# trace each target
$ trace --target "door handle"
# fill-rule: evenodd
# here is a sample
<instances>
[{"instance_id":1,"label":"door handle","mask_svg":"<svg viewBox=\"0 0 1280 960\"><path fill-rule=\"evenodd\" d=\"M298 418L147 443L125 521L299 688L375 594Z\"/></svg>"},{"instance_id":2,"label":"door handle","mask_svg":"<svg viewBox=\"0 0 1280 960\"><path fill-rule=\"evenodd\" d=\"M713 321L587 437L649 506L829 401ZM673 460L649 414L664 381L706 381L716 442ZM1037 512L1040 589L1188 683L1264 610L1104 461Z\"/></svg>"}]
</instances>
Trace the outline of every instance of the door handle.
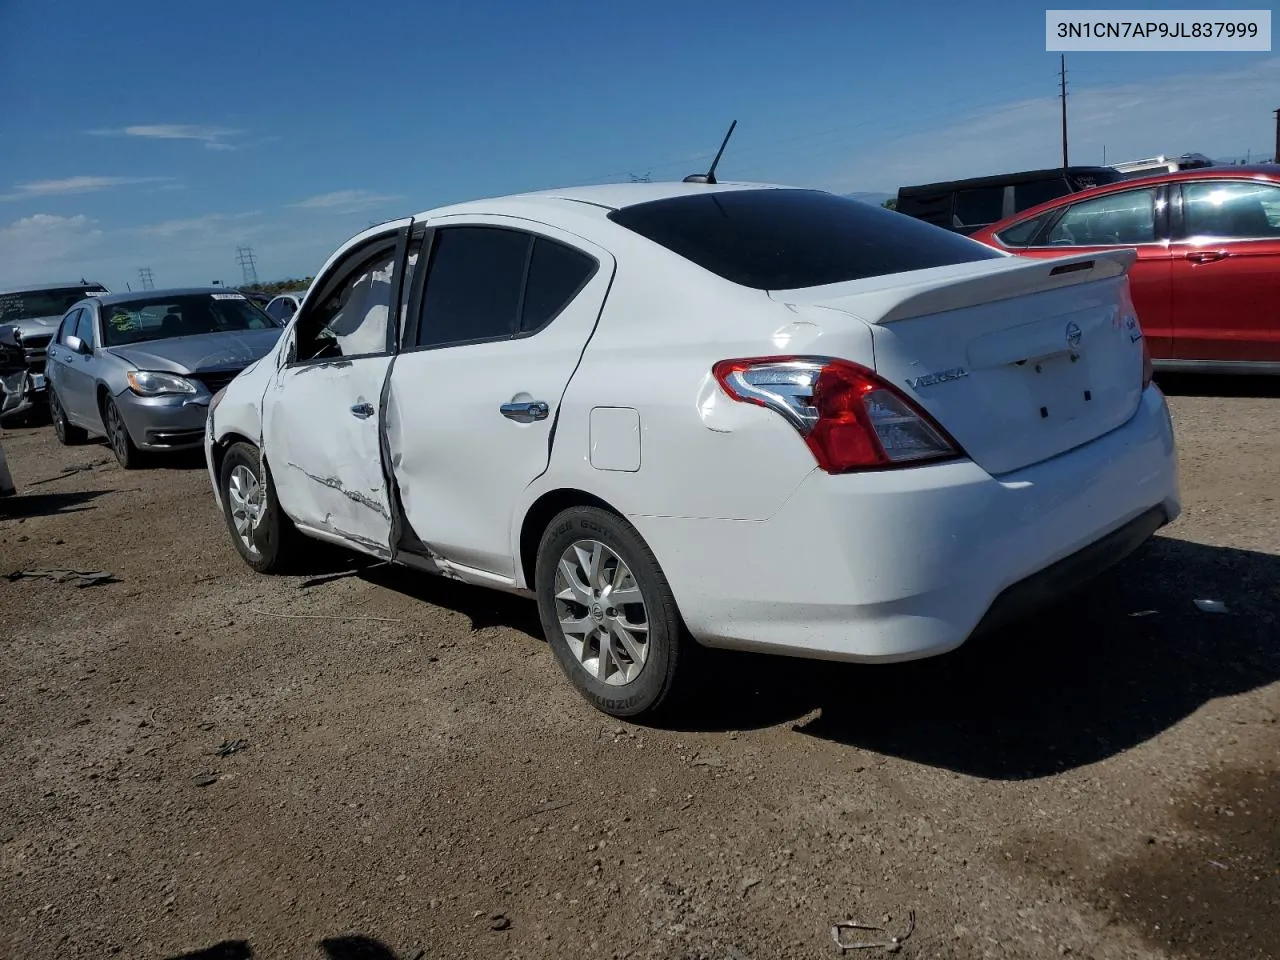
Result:
<instances>
[{"instance_id":1,"label":"door handle","mask_svg":"<svg viewBox=\"0 0 1280 960\"><path fill-rule=\"evenodd\" d=\"M1192 251L1185 254L1185 259L1195 264L1215 262L1222 260L1229 256L1228 251L1218 250L1204 250L1200 251Z\"/></svg>"},{"instance_id":2,"label":"door handle","mask_svg":"<svg viewBox=\"0 0 1280 960\"><path fill-rule=\"evenodd\" d=\"M350 408L350 412L359 419L366 419L374 414L375 410L372 404L367 402L354 404Z\"/></svg>"},{"instance_id":3,"label":"door handle","mask_svg":"<svg viewBox=\"0 0 1280 960\"><path fill-rule=\"evenodd\" d=\"M531 401L529 402L516 402L501 404L500 411L503 416L516 422L527 423L546 419L549 414L549 405L541 401Z\"/></svg>"}]
</instances>

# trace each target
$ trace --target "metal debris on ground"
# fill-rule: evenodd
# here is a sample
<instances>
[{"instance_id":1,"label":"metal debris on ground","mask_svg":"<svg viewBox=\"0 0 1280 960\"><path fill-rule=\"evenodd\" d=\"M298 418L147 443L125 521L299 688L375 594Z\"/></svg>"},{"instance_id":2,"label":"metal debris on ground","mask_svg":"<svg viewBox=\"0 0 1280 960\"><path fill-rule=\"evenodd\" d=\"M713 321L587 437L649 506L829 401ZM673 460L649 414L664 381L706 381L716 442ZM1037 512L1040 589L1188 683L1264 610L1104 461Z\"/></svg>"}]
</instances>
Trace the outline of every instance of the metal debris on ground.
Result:
<instances>
[{"instance_id":1,"label":"metal debris on ground","mask_svg":"<svg viewBox=\"0 0 1280 960\"><path fill-rule=\"evenodd\" d=\"M833 924L830 930L833 940L842 953L850 950L869 949L881 949L890 953L897 953L905 942L915 930L915 911L911 910L908 916L907 930L899 936L888 935L888 931L883 927L861 923L856 921L844 921ZM841 930L855 930L876 931L886 935L888 939L878 940L849 942L842 939Z\"/></svg>"},{"instance_id":2,"label":"metal debris on ground","mask_svg":"<svg viewBox=\"0 0 1280 960\"><path fill-rule=\"evenodd\" d=\"M218 757L226 757L243 750L249 748L249 741L245 739L235 739L231 740L225 740L215 752Z\"/></svg>"},{"instance_id":3,"label":"metal debris on ground","mask_svg":"<svg viewBox=\"0 0 1280 960\"><path fill-rule=\"evenodd\" d=\"M1154 615L1158 613L1158 611L1149 609L1147 610L1142 610L1130 613L1129 617L1144 617Z\"/></svg>"},{"instance_id":4,"label":"metal debris on ground","mask_svg":"<svg viewBox=\"0 0 1280 960\"><path fill-rule=\"evenodd\" d=\"M1210 599L1195 599L1193 602L1197 608L1206 613L1224 614L1229 612L1226 604L1222 601Z\"/></svg>"},{"instance_id":5,"label":"metal debris on ground","mask_svg":"<svg viewBox=\"0 0 1280 960\"><path fill-rule=\"evenodd\" d=\"M550 801L541 804L513 818L511 822L514 823L531 817L561 809L572 805L575 801L570 800Z\"/></svg>"},{"instance_id":6,"label":"metal debris on ground","mask_svg":"<svg viewBox=\"0 0 1280 960\"><path fill-rule=\"evenodd\" d=\"M6 579L13 582L23 579L48 579L58 583L70 583L80 588L115 582L113 574L103 571L44 570L20 570L6 574Z\"/></svg>"},{"instance_id":7,"label":"metal debris on ground","mask_svg":"<svg viewBox=\"0 0 1280 960\"><path fill-rule=\"evenodd\" d=\"M200 787L206 787L215 784L218 778L215 774L208 772L203 772L194 776L192 780L195 786Z\"/></svg>"},{"instance_id":8,"label":"metal debris on ground","mask_svg":"<svg viewBox=\"0 0 1280 960\"><path fill-rule=\"evenodd\" d=\"M109 462L106 458L83 464L66 467L57 475L36 480L27 484L27 486L33 486L47 483L62 479L80 472L86 472L94 470L96 466L105 464Z\"/></svg>"}]
</instances>

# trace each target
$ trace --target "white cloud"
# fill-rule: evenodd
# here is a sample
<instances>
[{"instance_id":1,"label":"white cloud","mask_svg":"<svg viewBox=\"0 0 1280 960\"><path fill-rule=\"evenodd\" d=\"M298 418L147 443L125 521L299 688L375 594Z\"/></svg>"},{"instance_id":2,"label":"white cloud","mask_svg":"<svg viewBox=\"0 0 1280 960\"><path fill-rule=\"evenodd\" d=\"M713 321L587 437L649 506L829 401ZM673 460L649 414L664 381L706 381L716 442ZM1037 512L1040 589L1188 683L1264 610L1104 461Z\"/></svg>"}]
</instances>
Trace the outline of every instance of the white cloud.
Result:
<instances>
[{"instance_id":1,"label":"white cloud","mask_svg":"<svg viewBox=\"0 0 1280 960\"><path fill-rule=\"evenodd\" d=\"M320 209L343 213L353 213L383 205L402 198L396 195L385 195L366 190L352 189L332 192L315 196L291 205L296 208L307 209Z\"/></svg>"},{"instance_id":2,"label":"white cloud","mask_svg":"<svg viewBox=\"0 0 1280 960\"><path fill-rule=\"evenodd\" d=\"M228 142L243 134L242 130L210 125L184 124L153 124L149 125L133 125L118 129L99 129L88 131L93 136L121 136L151 139L174 140L191 140L203 142L208 149L219 150L237 150L236 144Z\"/></svg>"},{"instance_id":3,"label":"white cloud","mask_svg":"<svg viewBox=\"0 0 1280 960\"><path fill-rule=\"evenodd\" d=\"M84 215L65 217L39 213L18 220L0 228L0 269L3 273L0 284L47 280L84 275L79 261L101 243L104 234Z\"/></svg>"},{"instance_id":4,"label":"white cloud","mask_svg":"<svg viewBox=\"0 0 1280 960\"><path fill-rule=\"evenodd\" d=\"M36 181L17 185L14 192L7 194L0 194L0 200L8 201L42 197L76 194L98 191L120 186L167 182L172 181L171 177L129 177L76 176L62 179Z\"/></svg>"},{"instance_id":5,"label":"white cloud","mask_svg":"<svg viewBox=\"0 0 1280 960\"><path fill-rule=\"evenodd\" d=\"M1275 91L1280 85L1280 58L1268 58L1228 71L1157 78L1107 86L1078 87L1067 101L1072 164L1101 164L1104 144L1109 163L1154 155L1198 152L1222 158L1245 153L1246 149L1269 150L1274 132ZM835 192L893 190L902 185L1056 166L1061 162L1059 100L1047 95L976 112L931 129L871 142L866 148L850 150L852 161L818 179Z\"/></svg>"},{"instance_id":6,"label":"white cloud","mask_svg":"<svg viewBox=\"0 0 1280 960\"><path fill-rule=\"evenodd\" d=\"M213 213L194 218L176 219L129 229L129 232L137 236L171 238L186 234L223 234L228 226L260 216L260 211L249 211L241 213L229 214ZM241 236L248 232L255 232L255 227L247 231L241 226L239 232Z\"/></svg>"}]
</instances>

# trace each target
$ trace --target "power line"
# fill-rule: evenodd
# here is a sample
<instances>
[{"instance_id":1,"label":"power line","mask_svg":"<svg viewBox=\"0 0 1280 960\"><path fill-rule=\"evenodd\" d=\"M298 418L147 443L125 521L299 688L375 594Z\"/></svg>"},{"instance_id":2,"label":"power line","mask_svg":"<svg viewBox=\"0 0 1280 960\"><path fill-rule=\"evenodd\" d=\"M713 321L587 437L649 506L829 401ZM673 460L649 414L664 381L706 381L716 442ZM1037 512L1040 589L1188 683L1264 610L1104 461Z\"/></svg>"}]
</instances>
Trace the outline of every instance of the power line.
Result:
<instances>
[{"instance_id":1,"label":"power line","mask_svg":"<svg viewBox=\"0 0 1280 960\"><path fill-rule=\"evenodd\" d=\"M142 290L154 290L153 271L148 267L143 267L138 270L138 274Z\"/></svg>"},{"instance_id":2,"label":"power line","mask_svg":"<svg viewBox=\"0 0 1280 960\"><path fill-rule=\"evenodd\" d=\"M237 247L237 261L242 269L243 281L246 286L252 286L259 283L256 267L256 258L251 246Z\"/></svg>"},{"instance_id":3,"label":"power line","mask_svg":"<svg viewBox=\"0 0 1280 960\"><path fill-rule=\"evenodd\" d=\"M1065 65L1065 54L1060 54L1060 87L1061 109L1062 164L1064 170L1069 166L1068 157L1067 97L1067 73Z\"/></svg>"}]
</instances>

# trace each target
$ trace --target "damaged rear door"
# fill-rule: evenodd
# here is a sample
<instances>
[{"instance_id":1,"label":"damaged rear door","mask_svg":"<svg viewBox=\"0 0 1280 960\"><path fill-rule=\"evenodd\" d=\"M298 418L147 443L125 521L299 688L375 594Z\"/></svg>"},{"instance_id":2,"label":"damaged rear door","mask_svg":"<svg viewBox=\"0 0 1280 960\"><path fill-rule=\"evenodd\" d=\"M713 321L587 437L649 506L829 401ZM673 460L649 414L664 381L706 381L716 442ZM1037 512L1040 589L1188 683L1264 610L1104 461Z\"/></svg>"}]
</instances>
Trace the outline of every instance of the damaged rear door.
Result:
<instances>
[{"instance_id":1,"label":"damaged rear door","mask_svg":"<svg viewBox=\"0 0 1280 960\"><path fill-rule=\"evenodd\" d=\"M387 420L388 449L408 531L436 560L510 581L516 573L512 537L514 508L525 488L546 470L560 402L600 316L615 268L614 258L599 246L554 227L513 217L469 215L430 220L424 264L415 275L403 346L390 375Z\"/></svg>"},{"instance_id":2,"label":"damaged rear door","mask_svg":"<svg viewBox=\"0 0 1280 960\"><path fill-rule=\"evenodd\" d=\"M381 455L380 428L383 387L396 345L401 286L411 219L396 222L347 248L317 280L288 333L280 365L263 398L263 445L282 508L301 528L379 556L390 556L391 511Z\"/></svg>"}]
</instances>

